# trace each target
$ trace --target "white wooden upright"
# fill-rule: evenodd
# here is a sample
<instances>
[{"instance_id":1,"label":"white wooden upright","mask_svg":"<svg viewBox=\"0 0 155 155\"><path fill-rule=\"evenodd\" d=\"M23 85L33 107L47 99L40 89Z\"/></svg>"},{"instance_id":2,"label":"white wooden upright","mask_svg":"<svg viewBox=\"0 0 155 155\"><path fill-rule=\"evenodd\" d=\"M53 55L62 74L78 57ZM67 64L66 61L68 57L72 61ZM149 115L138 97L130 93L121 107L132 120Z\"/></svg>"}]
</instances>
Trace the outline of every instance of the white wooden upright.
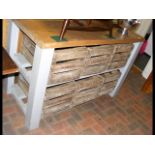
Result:
<instances>
[{"instance_id":1,"label":"white wooden upright","mask_svg":"<svg viewBox=\"0 0 155 155\"><path fill-rule=\"evenodd\" d=\"M8 36L8 38L7 51L11 58L13 59L14 54L17 52L18 41L19 33L19 29L14 22L13 22L9 20ZM14 83L14 78L12 75L10 78L9 76L7 80L6 91L9 95L10 94L12 89L11 89Z\"/></svg>"},{"instance_id":2,"label":"white wooden upright","mask_svg":"<svg viewBox=\"0 0 155 155\"><path fill-rule=\"evenodd\" d=\"M39 127L39 125L41 117L43 103L44 93L45 95L46 86L48 81L48 77L50 70L50 68L52 61L54 51L55 50L51 48L47 49L41 49L40 47L36 46L35 50L34 59L32 67L32 71L30 75L29 85L28 102L26 106L26 112L24 112L25 116L25 126L29 129L34 129ZM19 33L19 29L14 22L10 20L9 23L9 34L8 39L9 37L8 44L8 52L19 68L21 68L21 66L19 66L18 62L16 62L15 56L17 52L18 41ZM11 93L14 94L13 90L14 91L15 89L13 88L14 84L14 77L9 77L7 80L7 93Z\"/></svg>"},{"instance_id":3,"label":"white wooden upright","mask_svg":"<svg viewBox=\"0 0 155 155\"><path fill-rule=\"evenodd\" d=\"M32 71L30 79L30 83L28 97L28 102L26 114L26 120L25 124L27 128L32 129L39 127L39 124L41 116L43 103L44 96L48 80L48 76L50 71L50 68L52 61L54 50L55 49L42 49L37 46L36 45L35 51L33 65Z\"/></svg>"}]
</instances>

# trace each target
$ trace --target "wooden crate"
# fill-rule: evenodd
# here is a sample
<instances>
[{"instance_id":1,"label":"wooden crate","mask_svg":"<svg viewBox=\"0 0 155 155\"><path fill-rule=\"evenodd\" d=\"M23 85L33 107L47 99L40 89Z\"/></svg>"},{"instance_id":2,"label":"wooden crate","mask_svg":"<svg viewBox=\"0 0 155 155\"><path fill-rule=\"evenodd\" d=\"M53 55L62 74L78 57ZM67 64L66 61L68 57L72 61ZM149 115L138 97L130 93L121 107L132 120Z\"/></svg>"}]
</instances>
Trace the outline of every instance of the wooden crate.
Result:
<instances>
[{"instance_id":1,"label":"wooden crate","mask_svg":"<svg viewBox=\"0 0 155 155\"><path fill-rule=\"evenodd\" d=\"M77 80L76 83L76 92L84 91L85 90L89 89L96 88L100 85L102 81L101 80L98 76L91 76L93 77L84 78L86 79Z\"/></svg>"},{"instance_id":2,"label":"wooden crate","mask_svg":"<svg viewBox=\"0 0 155 155\"><path fill-rule=\"evenodd\" d=\"M105 72L103 71L107 70L109 62L111 61L114 49L114 48L113 44L112 46L108 45L103 45L105 46L98 46L88 47L89 55L89 57L85 59L85 66L82 71L81 74L81 76L91 75L92 74L96 74L101 72Z\"/></svg>"},{"instance_id":3,"label":"wooden crate","mask_svg":"<svg viewBox=\"0 0 155 155\"><path fill-rule=\"evenodd\" d=\"M94 99L96 98L98 93L98 89L96 88L92 88L94 89L87 89L76 93L74 97L73 98L73 106L75 106L83 103Z\"/></svg>"},{"instance_id":4,"label":"wooden crate","mask_svg":"<svg viewBox=\"0 0 155 155\"><path fill-rule=\"evenodd\" d=\"M75 69L77 70L65 71L67 72L54 73L50 73L48 83L48 85L52 85L50 84L54 85L55 83L55 85L67 82L77 80L75 79L79 79L80 75L80 69Z\"/></svg>"},{"instance_id":5,"label":"wooden crate","mask_svg":"<svg viewBox=\"0 0 155 155\"><path fill-rule=\"evenodd\" d=\"M119 68L123 67L126 63L128 61L125 60L121 60L123 61L117 61L113 62L109 65L108 69L112 69Z\"/></svg>"},{"instance_id":6,"label":"wooden crate","mask_svg":"<svg viewBox=\"0 0 155 155\"><path fill-rule=\"evenodd\" d=\"M17 83L18 85L22 90L27 97L28 95L29 85L22 75L20 74L17 79Z\"/></svg>"},{"instance_id":7,"label":"wooden crate","mask_svg":"<svg viewBox=\"0 0 155 155\"><path fill-rule=\"evenodd\" d=\"M115 70L115 71L108 72L103 74L98 75L98 78L99 76L102 80L102 83L99 88L98 91L99 89L98 95L100 96L111 92L114 88L116 84L118 79L120 76L121 75L119 70Z\"/></svg>"},{"instance_id":8,"label":"wooden crate","mask_svg":"<svg viewBox=\"0 0 155 155\"><path fill-rule=\"evenodd\" d=\"M131 52L132 48L133 50L134 45L132 44L117 44L119 45L115 45L115 53L129 52Z\"/></svg>"},{"instance_id":9,"label":"wooden crate","mask_svg":"<svg viewBox=\"0 0 155 155\"><path fill-rule=\"evenodd\" d=\"M112 59L112 57L109 53L109 55L105 55L92 57L89 57L84 60L84 63L86 70L87 68L88 67L100 65L103 66L107 66L108 62L109 64L109 59Z\"/></svg>"},{"instance_id":10,"label":"wooden crate","mask_svg":"<svg viewBox=\"0 0 155 155\"><path fill-rule=\"evenodd\" d=\"M123 61L121 60L127 61L128 58L130 54L130 52L125 52L127 53L117 53L114 55L112 60L113 62L118 61Z\"/></svg>"},{"instance_id":11,"label":"wooden crate","mask_svg":"<svg viewBox=\"0 0 155 155\"><path fill-rule=\"evenodd\" d=\"M35 49L36 44L27 36L24 34L23 35L23 44L29 51L32 55L34 55Z\"/></svg>"},{"instance_id":12,"label":"wooden crate","mask_svg":"<svg viewBox=\"0 0 155 155\"><path fill-rule=\"evenodd\" d=\"M29 61L32 66L33 63L33 56L31 52L25 47L23 45L21 52L22 55Z\"/></svg>"},{"instance_id":13,"label":"wooden crate","mask_svg":"<svg viewBox=\"0 0 155 155\"><path fill-rule=\"evenodd\" d=\"M92 57L99 56L107 55L112 54L114 49L114 45L103 45L101 46L96 46L90 47L88 48L90 56Z\"/></svg>"},{"instance_id":14,"label":"wooden crate","mask_svg":"<svg viewBox=\"0 0 155 155\"><path fill-rule=\"evenodd\" d=\"M111 61L108 66L108 69L120 68L124 66L125 65L130 54L132 49L133 49L133 44L117 44L119 45L115 45L115 48L113 57Z\"/></svg>"},{"instance_id":15,"label":"wooden crate","mask_svg":"<svg viewBox=\"0 0 155 155\"><path fill-rule=\"evenodd\" d=\"M87 48L83 47L79 47L75 48L70 48L55 50L54 54L53 63L51 67L51 72L49 76L49 79L48 84L58 84L66 82L75 80L80 78L80 73L82 69L84 66L84 59L88 56L88 52Z\"/></svg>"},{"instance_id":16,"label":"wooden crate","mask_svg":"<svg viewBox=\"0 0 155 155\"><path fill-rule=\"evenodd\" d=\"M70 102L72 102L73 94L71 93L69 94L67 94L56 97L48 100L44 100L44 107L50 107L55 106L59 104L64 104L68 102L72 103Z\"/></svg>"},{"instance_id":17,"label":"wooden crate","mask_svg":"<svg viewBox=\"0 0 155 155\"><path fill-rule=\"evenodd\" d=\"M94 99L99 96L102 95L106 94L113 90L116 83L120 75L120 74L119 70L114 70L116 71L113 71L102 74L89 77L64 84L58 85L47 89L45 97L44 106L43 110L45 113L52 112L58 112L62 110L68 109L75 106Z\"/></svg>"},{"instance_id":18,"label":"wooden crate","mask_svg":"<svg viewBox=\"0 0 155 155\"><path fill-rule=\"evenodd\" d=\"M75 59L77 60L66 61L54 63L51 68L51 72L53 73L57 73L70 71L78 69L82 69L80 68L82 67L84 62L80 59Z\"/></svg>"},{"instance_id":19,"label":"wooden crate","mask_svg":"<svg viewBox=\"0 0 155 155\"><path fill-rule=\"evenodd\" d=\"M111 92L114 88L117 82L118 81L112 81L110 82L104 83L100 88L98 94L100 96Z\"/></svg>"},{"instance_id":20,"label":"wooden crate","mask_svg":"<svg viewBox=\"0 0 155 155\"><path fill-rule=\"evenodd\" d=\"M83 76L91 75L103 72L108 69L106 68L109 66L105 65L95 65L93 66L85 66L81 72L80 76L82 77Z\"/></svg>"},{"instance_id":21,"label":"wooden crate","mask_svg":"<svg viewBox=\"0 0 155 155\"><path fill-rule=\"evenodd\" d=\"M66 103L55 105L57 106L43 107L43 112L44 114L53 113L57 113L71 108L70 102L66 102Z\"/></svg>"},{"instance_id":22,"label":"wooden crate","mask_svg":"<svg viewBox=\"0 0 155 155\"><path fill-rule=\"evenodd\" d=\"M60 62L69 60L82 59L88 56L88 51L86 47L75 47L77 48L73 48L59 49L55 50L53 61L56 62Z\"/></svg>"},{"instance_id":23,"label":"wooden crate","mask_svg":"<svg viewBox=\"0 0 155 155\"><path fill-rule=\"evenodd\" d=\"M45 100L47 100L61 96L65 95L66 94L70 94L74 93L75 89L76 91L76 86L75 82L71 82L69 83L63 84L56 86L50 87L46 89Z\"/></svg>"},{"instance_id":24,"label":"wooden crate","mask_svg":"<svg viewBox=\"0 0 155 155\"><path fill-rule=\"evenodd\" d=\"M98 75L103 81L103 83L107 83L108 82L117 80L120 76L121 74L119 70L116 70L108 72Z\"/></svg>"}]
</instances>

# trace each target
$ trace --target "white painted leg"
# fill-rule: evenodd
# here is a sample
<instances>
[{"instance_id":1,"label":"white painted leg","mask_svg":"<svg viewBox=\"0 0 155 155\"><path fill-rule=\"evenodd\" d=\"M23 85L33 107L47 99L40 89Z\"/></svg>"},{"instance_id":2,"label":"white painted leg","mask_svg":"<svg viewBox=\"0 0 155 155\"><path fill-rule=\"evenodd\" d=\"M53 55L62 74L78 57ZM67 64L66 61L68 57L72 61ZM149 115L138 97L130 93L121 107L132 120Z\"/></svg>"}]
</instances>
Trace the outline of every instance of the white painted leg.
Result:
<instances>
[{"instance_id":1,"label":"white painted leg","mask_svg":"<svg viewBox=\"0 0 155 155\"><path fill-rule=\"evenodd\" d=\"M28 97L28 103L27 107L25 124L28 129L32 129L40 127L39 126L42 111L43 101L47 84L48 80L49 72L50 72L50 68L52 61L54 50L55 49L42 49L37 46L36 47L35 52L33 65L32 72L30 79L30 85Z\"/></svg>"},{"instance_id":2,"label":"white painted leg","mask_svg":"<svg viewBox=\"0 0 155 155\"><path fill-rule=\"evenodd\" d=\"M141 46L142 43L134 43L134 47L128 60L125 66L124 67L120 69L121 73L121 75L114 89L109 95L112 97L116 96L119 91L119 90L123 84L125 79L126 79L127 76L129 71L130 71L131 68L139 52L139 50Z\"/></svg>"},{"instance_id":3,"label":"white painted leg","mask_svg":"<svg viewBox=\"0 0 155 155\"><path fill-rule=\"evenodd\" d=\"M13 55L17 52L18 39L19 35L19 28L10 20L9 20L8 35L8 40L7 49L8 53L12 59ZM7 80L6 91L8 94L11 93L11 89L13 84L14 84L14 76L10 76L12 77L8 77Z\"/></svg>"}]
</instances>

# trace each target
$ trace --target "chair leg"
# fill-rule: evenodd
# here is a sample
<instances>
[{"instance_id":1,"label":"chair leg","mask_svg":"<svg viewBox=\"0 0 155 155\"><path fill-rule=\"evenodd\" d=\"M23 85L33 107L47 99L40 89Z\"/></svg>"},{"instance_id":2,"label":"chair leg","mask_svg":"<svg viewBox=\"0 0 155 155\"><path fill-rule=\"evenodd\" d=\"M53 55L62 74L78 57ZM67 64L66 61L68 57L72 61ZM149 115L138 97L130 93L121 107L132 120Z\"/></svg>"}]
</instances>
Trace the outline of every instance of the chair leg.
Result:
<instances>
[{"instance_id":1,"label":"chair leg","mask_svg":"<svg viewBox=\"0 0 155 155\"><path fill-rule=\"evenodd\" d=\"M62 29L61 30L60 36L60 40L62 40L65 33L68 25L69 25L70 20L69 19L65 19L67 20L64 20Z\"/></svg>"}]
</instances>

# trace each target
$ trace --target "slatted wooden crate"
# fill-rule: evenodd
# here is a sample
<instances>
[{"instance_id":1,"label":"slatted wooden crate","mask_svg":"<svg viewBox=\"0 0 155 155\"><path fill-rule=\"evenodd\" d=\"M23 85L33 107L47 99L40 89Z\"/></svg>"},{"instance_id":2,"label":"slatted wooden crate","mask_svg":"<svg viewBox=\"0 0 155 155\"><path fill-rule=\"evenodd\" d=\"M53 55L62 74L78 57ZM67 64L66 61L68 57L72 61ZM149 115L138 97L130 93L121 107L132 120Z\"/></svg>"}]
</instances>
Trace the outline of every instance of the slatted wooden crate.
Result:
<instances>
[{"instance_id":1,"label":"slatted wooden crate","mask_svg":"<svg viewBox=\"0 0 155 155\"><path fill-rule=\"evenodd\" d=\"M123 61L121 60L127 61L128 58L130 54L130 52L125 52L127 53L116 53L113 57L112 61Z\"/></svg>"},{"instance_id":2,"label":"slatted wooden crate","mask_svg":"<svg viewBox=\"0 0 155 155\"><path fill-rule=\"evenodd\" d=\"M70 109L72 106L72 94L68 94L66 95L62 95L64 96L54 98L50 100L45 101L44 104L43 109L43 113L46 114L50 112L54 112L53 113L62 111L68 109Z\"/></svg>"},{"instance_id":3,"label":"slatted wooden crate","mask_svg":"<svg viewBox=\"0 0 155 155\"><path fill-rule=\"evenodd\" d=\"M35 49L36 44L27 36L24 34L23 35L23 44L29 51L32 55L34 55Z\"/></svg>"},{"instance_id":4,"label":"slatted wooden crate","mask_svg":"<svg viewBox=\"0 0 155 155\"><path fill-rule=\"evenodd\" d=\"M100 74L100 77L102 77L104 81L104 83L107 83L108 82L117 80L120 76L121 74L119 70L115 70L113 71L107 72L103 74Z\"/></svg>"},{"instance_id":5,"label":"slatted wooden crate","mask_svg":"<svg viewBox=\"0 0 155 155\"><path fill-rule=\"evenodd\" d=\"M43 114L45 115L49 113L54 113L63 111L71 108L72 102L72 101L73 100L69 99L58 101L62 98L58 98L58 100L56 99L52 99L51 103L52 103L52 104L47 105L49 106L44 106L43 109ZM56 104L57 105L53 105L53 103L54 102L55 104L56 102ZM58 104L57 103L59 103L61 104ZM48 102L50 102L49 100Z\"/></svg>"},{"instance_id":6,"label":"slatted wooden crate","mask_svg":"<svg viewBox=\"0 0 155 155\"><path fill-rule=\"evenodd\" d=\"M120 76L121 75L119 70L115 70L115 71L108 72L103 74L98 75L98 77L100 77L102 81L102 83L99 87L99 91L98 94L99 96L102 95L106 94L112 91L114 88L116 84L118 79Z\"/></svg>"},{"instance_id":7,"label":"slatted wooden crate","mask_svg":"<svg viewBox=\"0 0 155 155\"><path fill-rule=\"evenodd\" d=\"M112 46L108 45L103 45L105 46L99 46L89 47L88 49L89 53L89 57L86 59L85 60L85 66L81 73L81 76L83 76L99 73L104 71L107 70L108 65L112 58L113 53L114 49L114 48L113 44Z\"/></svg>"},{"instance_id":8,"label":"slatted wooden crate","mask_svg":"<svg viewBox=\"0 0 155 155\"><path fill-rule=\"evenodd\" d=\"M74 60L84 58L88 56L88 51L86 47L78 47L74 48L70 48L60 49L55 50L54 58L53 58L55 62L60 62L70 60Z\"/></svg>"},{"instance_id":9,"label":"slatted wooden crate","mask_svg":"<svg viewBox=\"0 0 155 155\"><path fill-rule=\"evenodd\" d=\"M33 56L29 50L25 47L23 45L22 51L21 49L21 54L29 61L32 66L33 63Z\"/></svg>"},{"instance_id":10,"label":"slatted wooden crate","mask_svg":"<svg viewBox=\"0 0 155 155\"><path fill-rule=\"evenodd\" d=\"M47 100L58 97L68 94L70 94L71 92L71 94L75 92L76 88L77 87L75 82L71 82L67 83L51 87L50 87L46 89L45 100Z\"/></svg>"},{"instance_id":11,"label":"slatted wooden crate","mask_svg":"<svg viewBox=\"0 0 155 155\"><path fill-rule=\"evenodd\" d=\"M104 72L106 69L107 71L107 65L95 65L93 66L85 66L81 72L81 77L84 76L86 76L99 73Z\"/></svg>"},{"instance_id":12,"label":"slatted wooden crate","mask_svg":"<svg viewBox=\"0 0 155 155\"><path fill-rule=\"evenodd\" d=\"M87 77L87 78L75 81L76 83L76 92L78 92L90 89L97 88L100 84L102 81L98 76L94 76L90 77Z\"/></svg>"},{"instance_id":13,"label":"slatted wooden crate","mask_svg":"<svg viewBox=\"0 0 155 155\"><path fill-rule=\"evenodd\" d=\"M122 60L124 61L117 61L113 62L109 65L108 69L120 68L124 66L126 63L126 61Z\"/></svg>"},{"instance_id":14,"label":"slatted wooden crate","mask_svg":"<svg viewBox=\"0 0 155 155\"><path fill-rule=\"evenodd\" d=\"M112 81L105 83L101 86L103 87L100 87L98 95L100 96L106 94L110 93L114 88L117 82L118 81Z\"/></svg>"},{"instance_id":15,"label":"slatted wooden crate","mask_svg":"<svg viewBox=\"0 0 155 155\"><path fill-rule=\"evenodd\" d=\"M88 55L88 50L84 47L79 47L75 48L71 48L63 49L56 50L54 54L53 63L51 67L51 72L49 76L49 80L48 84L57 84L74 80L79 79L81 70L84 66L84 60Z\"/></svg>"},{"instance_id":16,"label":"slatted wooden crate","mask_svg":"<svg viewBox=\"0 0 155 155\"><path fill-rule=\"evenodd\" d=\"M91 57L100 56L112 54L114 49L114 45L103 45L101 46L97 46L89 47L88 49Z\"/></svg>"},{"instance_id":17,"label":"slatted wooden crate","mask_svg":"<svg viewBox=\"0 0 155 155\"><path fill-rule=\"evenodd\" d=\"M115 48L113 57L112 59L110 64L109 62L109 66L108 69L120 68L124 66L125 65L130 54L132 49L133 49L133 44L118 44L120 45L115 45Z\"/></svg>"},{"instance_id":18,"label":"slatted wooden crate","mask_svg":"<svg viewBox=\"0 0 155 155\"><path fill-rule=\"evenodd\" d=\"M57 74L53 73L49 75L48 85L52 85L50 84L55 85L53 84L57 85L56 84L64 83L69 81L73 81L79 78L80 76L80 70L76 69L78 70L73 70L65 72L55 73Z\"/></svg>"},{"instance_id":19,"label":"slatted wooden crate","mask_svg":"<svg viewBox=\"0 0 155 155\"><path fill-rule=\"evenodd\" d=\"M17 83L18 85L22 90L27 97L28 95L29 85L22 75L20 74L17 78Z\"/></svg>"},{"instance_id":20,"label":"slatted wooden crate","mask_svg":"<svg viewBox=\"0 0 155 155\"><path fill-rule=\"evenodd\" d=\"M120 75L120 72L116 70L117 71L113 71L109 72L99 75L89 77L71 82L55 86L53 86L49 88L47 88L45 98L43 110L45 115L46 114L50 112L57 112L68 109L75 106L91 100L96 98L98 96L108 93L113 90L114 86L115 86L116 82Z\"/></svg>"},{"instance_id":21,"label":"slatted wooden crate","mask_svg":"<svg viewBox=\"0 0 155 155\"><path fill-rule=\"evenodd\" d=\"M96 88L91 88L93 89L89 89L83 90L79 92L77 92L73 98L73 106L75 106L83 103L94 99L97 97L98 93L98 89Z\"/></svg>"},{"instance_id":22,"label":"slatted wooden crate","mask_svg":"<svg viewBox=\"0 0 155 155\"><path fill-rule=\"evenodd\" d=\"M68 102L70 102L70 104L71 104L73 96L73 93L69 93L71 94L67 94L56 97L51 99L47 100L44 101L44 107L51 107L55 106L59 104L64 104Z\"/></svg>"},{"instance_id":23,"label":"slatted wooden crate","mask_svg":"<svg viewBox=\"0 0 155 155\"><path fill-rule=\"evenodd\" d=\"M131 52L132 48L133 50L134 45L132 44L118 44L116 45L115 46L116 50L115 53L121 53L124 52L122 53L127 52Z\"/></svg>"}]
</instances>

